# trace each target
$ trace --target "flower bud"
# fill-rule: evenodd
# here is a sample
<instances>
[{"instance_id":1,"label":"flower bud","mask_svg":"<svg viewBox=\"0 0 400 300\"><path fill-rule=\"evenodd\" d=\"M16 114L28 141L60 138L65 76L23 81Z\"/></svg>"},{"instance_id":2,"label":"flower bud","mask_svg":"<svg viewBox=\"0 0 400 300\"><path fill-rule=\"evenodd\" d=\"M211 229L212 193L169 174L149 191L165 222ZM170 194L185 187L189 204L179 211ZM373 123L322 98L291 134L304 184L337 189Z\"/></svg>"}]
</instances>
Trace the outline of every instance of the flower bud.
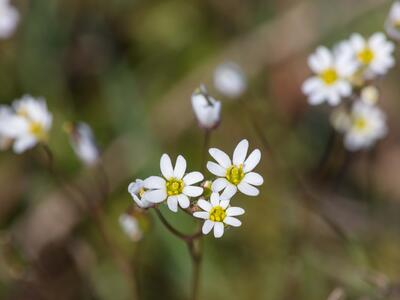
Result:
<instances>
[{"instance_id":1,"label":"flower bud","mask_svg":"<svg viewBox=\"0 0 400 300\"><path fill-rule=\"evenodd\" d=\"M246 90L247 84L245 76L242 70L239 65L229 62L231 63L224 63L220 65L215 69L214 76L214 84L216 89L223 95L230 98L237 98L241 96L244 92Z\"/></svg>"},{"instance_id":2,"label":"flower bud","mask_svg":"<svg viewBox=\"0 0 400 300\"><path fill-rule=\"evenodd\" d=\"M204 86L203 85L192 94L192 107L198 122L199 126L205 129L209 130L214 129L219 125L220 121L221 102L208 95L208 94Z\"/></svg>"},{"instance_id":3,"label":"flower bud","mask_svg":"<svg viewBox=\"0 0 400 300\"><path fill-rule=\"evenodd\" d=\"M119 222L122 229L125 233L132 241L136 242L140 240L143 236L143 233L139 225L139 223L137 219L133 216L129 214L125 213L126 214L122 214L119 218Z\"/></svg>"}]
</instances>

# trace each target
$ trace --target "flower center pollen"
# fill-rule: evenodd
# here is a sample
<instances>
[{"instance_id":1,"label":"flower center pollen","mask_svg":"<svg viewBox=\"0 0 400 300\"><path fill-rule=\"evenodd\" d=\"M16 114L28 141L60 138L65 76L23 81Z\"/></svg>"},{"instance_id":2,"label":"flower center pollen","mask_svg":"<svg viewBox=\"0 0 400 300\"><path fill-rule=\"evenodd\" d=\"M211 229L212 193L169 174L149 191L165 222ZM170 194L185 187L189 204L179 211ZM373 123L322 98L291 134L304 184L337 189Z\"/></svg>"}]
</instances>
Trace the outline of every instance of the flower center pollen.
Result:
<instances>
[{"instance_id":1,"label":"flower center pollen","mask_svg":"<svg viewBox=\"0 0 400 300\"><path fill-rule=\"evenodd\" d=\"M44 128L42 124L38 122L32 122L29 129L30 133L34 135L37 139L41 139L42 140L46 138L46 134Z\"/></svg>"},{"instance_id":2,"label":"flower center pollen","mask_svg":"<svg viewBox=\"0 0 400 300\"><path fill-rule=\"evenodd\" d=\"M228 181L235 185L237 185L240 183L244 176L243 166L242 164L238 166L234 165L233 165L229 168L228 169L226 173L226 177Z\"/></svg>"},{"instance_id":3,"label":"flower center pollen","mask_svg":"<svg viewBox=\"0 0 400 300\"><path fill-rule=\"evenodd\" d=\"M368 123L366 119L362 117L358 117L360 118L356 118L353 122L353 125L356 130L358 131L362 131L366 129L368 125Z\"/></svg>"},{"instance_id":4,"label":"flower center pollen","mask_svg":"<svg viewBox=\"0 0 400 300\"><path fill-rule=\"evenodd\" d=\"M366 48L359 52L357 55L358 60L365 65L367 65L371 63L371 62L374 58L374 54L372 50L370 48L366 47Z\"/></svg>"},{"instance_id":5,"label":"flower center pollen","mask_svg":"<svg viewBox=\"0 0 400 300\"><path fill-rule=\"evenodd\" d=\"M211 221L218 222L223 222L226 216L226 212L225 211L222 207L218 206L216 206L211 209L209 218Z\"/></svg>"},{"instance_id":6,"label":"flower center pollen","mask_svg":"<svg viewBox=\"0 0 400 300\"><path fill-rule=\"evenodd\" d=\"M334 84L337 80L338 79L338 75L336 71L336 70L329 68L331 69L326 69L326 70L322 72L320 76L323 81L326 85L330 85Z\"/></svg>"},{"instance_id":7,"label":"flower center pollen","mask_svg":"<svg viewBox=\"0 0 400 300\"><path fill-rule=\"evenodd\" d=\"M175 178L172 178L166 182L166 187L168 196L178 195L182 193L184 186L184 185L183 181Z\"/></svg>"}]
</instances>

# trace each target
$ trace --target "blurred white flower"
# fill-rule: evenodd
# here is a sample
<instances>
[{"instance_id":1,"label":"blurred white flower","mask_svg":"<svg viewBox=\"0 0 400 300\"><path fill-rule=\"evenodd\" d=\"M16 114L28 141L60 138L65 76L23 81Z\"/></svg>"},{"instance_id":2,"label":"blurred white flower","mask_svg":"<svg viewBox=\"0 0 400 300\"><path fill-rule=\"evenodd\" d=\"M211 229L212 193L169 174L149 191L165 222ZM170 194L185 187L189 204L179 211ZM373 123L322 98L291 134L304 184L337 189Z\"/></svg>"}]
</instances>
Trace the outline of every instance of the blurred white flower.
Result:
<instances>
[{"instance_id":1,"label":"blurred white flower","mask_svg":"<svg viewBox=\"0 0 400 300\"><path fill-rule=\"evenodd\" d=\"M0 0L0 38L3 39L10 37L14 32L19 21L19 14L17 10L11 5L9 0Z\"/></svg>"},{"instance_id":2,"label":"blurred white flower","mask_svg":"<svg viewBox=\"0 0 400 300\"><path fill-rule=\"evenodd\" d=\"M315 105L320 104L326 101L331 105L336 105L340 103L342 97L350 96L353 88L348 80L353 75L357 68L357 64L351 58L349 54L343 51L339 51L335 53L330 52L326 47L318 47L316 51L309 57L308 62L309 66L315 75L305 81L302 87L303 92L308 96L308 100L311 105Z\"/></svg>"},{"instance_id":3,"label":"blurred white flower","mask_svg":"<svg viewBox=\"0 0 400 300\"><path fill-rule=\"evenodd\" d=\"M361 100L367 104L371 105L375 105L378 101L379 97L379 90L374 86L367 86L363 88L362 89L360 95Z\"/></svg>"},{"instance_id":4,"label":"blurred white flower","mask_svg":"<svg viewBox=\"0 0 400 300\"><path fill-rule=\"evenodd\" d=\"M153 203L159 203L167 200L168 207L171 211L176 212L178 211L178 205L184 209L188 208L190 205L189 197L199 197L203 192L203 188L198 186L193 186L193 184L200 182L205 177L199 172L191 172L185 175L186 167L186 161L180 154L177 158L175 168L172 167L171 159L167 154L163 154L160 161L160 167L163 177L156 176L152 176L144 180L144 188L148 189L144 194L144 199Z\"/></svg>"},{"instance_id":5,"label":"blurred white flower","mask_svg":"<svg viewBox=\"0 0 400 300\"><path fill-rule=\"evenodd\" d=\"M214 84L216 89L223 95L230 98L236 98L240 97L247 88L247 84L245 75L240 66L231 62L227 62L229 63L224 63L220 65L215 69L214 76Z\"/></svg>"},{"instance_id":6,"label":"blurred white flower","mask_svg":"<svg viewBox=\"0 0 400 300\"><path fill-rule=\"evenodd\" d=\"M99 150L96 144L94 136L92 130L89 125L83 122L79 122L74 124L72 123L66 124L65 128L70 138L70 142L73 149L78 158L85 164L89 166L95 165L99 158Z\"/></svg>"},{"instance_id":7,"label":"blurred white flower","mask_svg":"<svg viewBox=\"0 0 400 300\"><path fill-rule=\"evenodd\" d=\"M345 133L345 138L344 140L345 146L348 150L353 151L371 147L376 141L384 137L387 133L386 118L384 113L377 107L366 104L361 101L357 101L353 106L350 117L351 122Z\"/></svg>"},{"instance_id":8,"label":"blurred white flower","mask_svg":"<svg viewBox=\"0 0 400 300\"><path fill-rule=\"evenodd\" d=\"M385 23L385 29L387 33L392 39L396 40L400 40L400 1L395 1L392 6L388 16Z\"/></svg>"},{"instance_id":9,"label":"blurred white flower","mask_svg":"<svg viewBox=\"0 0 400 300\"><path fill-rule=\"evenodd\" d=\"M198 211L193 213L193 216L199 218L204 219L205 221L202 227L203 234L208 234L214 227L214 234L215 238L219 238L223 236L225 224L226 225L237 227L241 226L241 221L234 217L245 214L245 212L242 208L236 207L229 207L230 201L229 199L220 199L219 193L211 193L210 202L203 199L198 200L197 204L203 211Z\"/></svg>"},{"instance_id":10,"label":"blurred white flower","mask_svg":"<svg viewBox=\"0 0 400 300\"><path fill-rule=\"evenodd\" d=\"M197 119L199 126L205 129L210 130L215 128L219 125L220 121L221 102L214 99L213 97L209 96L204 86L202 86L194 92L191 99L192 103L193 110Z\"/></svg>"},{"instance_id":11,"label":"blurred white flower","mask_svg":"<svg viewBox=\"0 0 400 300\"><path fill-rule=\"evenodd\" d=\"M7 119L11 114L12 116L12 111L9 107L4 105L0 105L0 124L5 121L2 120ZM0 150L6 150L11 145L12 141L10 138L4 135L0 132Z\"/></svg>"},{"instance_id":12,"label":"blurred white flower","mask_svg":"<svg viewBox=\"0 0 400 300\"><path fill-rule=\"evenodd\" d=\"M126 214L122 214L119 218L119 222L122 229L127 236L133 241L138 241L143 237L143 233L141 229L140 228L138 220L131 215L124 213Z\"/></svg>"},{"instance_id":13,"label":"blurred white flower","mask_svg":"<svg viewBox=\"0 0 400 300\"><path fill-rule=\"evenodd\" d=\"M143 198L145 191L144 184L144 180L138 179L137 180L129 184L128 189L128 191L131 195L136 204L141 208L147 208L155 204L152 203Z\"/></svg>"},{"instance_id":14,"label":"blurred white flower","mask_svg":"<svg viewBox=\"0 0 400 300\"><path fill-rule=\"evenodd\" d=\"M251 196L256 196L259 194L259 190L255 186L259 186L263 184L263 177L257 173L251 171L258 165L261 158L261 153L259 149L254 150L246 160L249 144L245 138L235 148L232 161L226 153L218 149L214 148L209 149L209 153L217 162L217 163L209 161L207 164L207 169L213 174L219 177L212 184L212 190L216 192L224 191L221 196L224 199L229 199L236 193L238 188L243 194Z\"/></svg>"},{"instance_id":15,"label":"blurred white flower","mask_svg":"<svg viewBox=\"0 0 400 300\"><path fill-rule=\"evenodd\" d=\"M37 143L46 141L48 136L48 131L50 130L52 122L52 116L49 112L45 100L41 98L36 99L31 96L27 95L13 102L13 113L4 118L0 122L0 134L14 141L13 148L14 152L21 153L35 146Z\"/></svg>"},{"instance_id":16,"label":"blurred white flower","mask_svg":"<svg viewBox=\"0 0 400 300\"><path fill-rule=\"evenodd\" d=\"M330 119L332 125L334 129L341 133L342 133L346 132L351 125L351 120L350 116L345 107L341 106L336 108L332 111L332 113Z\"/></svg>"}]
</instances>

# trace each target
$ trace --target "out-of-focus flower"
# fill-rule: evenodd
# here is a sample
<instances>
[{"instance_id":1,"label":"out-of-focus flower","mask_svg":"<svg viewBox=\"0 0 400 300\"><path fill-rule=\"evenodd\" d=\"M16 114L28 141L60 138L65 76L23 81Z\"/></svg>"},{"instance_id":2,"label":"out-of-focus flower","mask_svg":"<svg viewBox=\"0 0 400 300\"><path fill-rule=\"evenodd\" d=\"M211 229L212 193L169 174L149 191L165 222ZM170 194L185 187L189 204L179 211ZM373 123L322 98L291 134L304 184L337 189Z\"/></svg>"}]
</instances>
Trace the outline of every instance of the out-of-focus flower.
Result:
<instances>
[{"instance_id":1,"label":"out-of-focus flower","mask_svg":"<svg viewBox=\"0 0 400 300\"><path fill-rule=\"evenodd\" d=\"M351 125L351 119L349 114L345 107L341 106L333 110L330 119L332 125L334 129L341 133L342 133L346 132Z\"/></svg>"},{"instance_id":2,"label":"out-of-focus flower","mask_svg":"<svg viewBox=\"0 0 400 300\"><path fill-rule=\"evenodd\" d=\"M204 86L202 86L193 93L191 98L193 110L197 119L199 126L207 130L210 130L216 128L220 122L221 102L215 99L208 94Z\"/></svg>"},{"instance_id":3,"label":"out-of-focus flower","mask_svg":"<svg viewBox=\"0 0 400 300\"><path fill-rule=\"evenodd\" d=\"M175 168L172 167L172 163L170 158L167 154L163 154L160 161L160 167L163 177L156 176L152 176L144 180L144 187L146 190L143 197L148 201L154 203L160 203L166 200L170 210L174 212L178 212L178 205L184 209L188 208L190 204L189 197L199 197L203 192L203 188L198 186L193 186L193 184L200 182L205 177L199 172L191 172L185 175L186 167L186 161L180 154L177 158Z\"/></svg>"},{"instance_id":4,"label":"out-of-focus flower","mask_svg":"<svg viewBox=\"0 0 400 300\"><path fill-rule=\"evenodd\" d=\"M214 84L216 89L223 95L230 98L237 98L241 96L247 88L247 84L245 75L240 66L235 63L230 62L224 63L220 65L215 69L214 76Z\"/></svg>"},{"instance_id":5,"label":"out-of-focus flower","mask_svg":"<svg viewBox=\"0 0 400 300\"><path fill-rule=\"evenodd\" d=\"M202 229L203 234L208 234L213 228L215 238L219 238L223 236L225 224L226 225L237 227L241 226L241 221L234 217L238 216L243 215L245 211L241 208L237 207L229 207L230 199L220 199L219 193L212 193L209 201L202 199L198 200L197 204L203 211L198 211L193 213L194 217L200 218L205 220Z\"/></svg>"},{"instance_id":6,"label":"out-of-focus flower","mask_svg":"<svg viewBox=\"0 0 400 300\"><path fill-rule=\"evenodd\" d=\"M131 195L136 204L141 208L147 208L155 204L152 203L143 198L145 191L144 184L144 180L138 179L137 180L129 184L128 189L128 191Z\"/></svg>"},{"instance_id":7,"label":"out-of-focus flower","mask_svg":"<svg viewBox=\"0 0 400 300\"><path fill-rule=\"evenodd\" d=\"M331 105L336 105L340 103L342 97L350 96L352 91L352 87L348 79L353 75L357 68L357 64L352 60L350 55L343 51L339 51L336 53L331 53L326 47L319 47L309 58L308 62L309 66L316 75L307 79L303 84L302 89L305 94L308 95L308 100L311 105L315 105L320 104L326 101Z\"/></svg>"},{"instance_id":8,"label":"out-of-focus flower","mask_svg":"<svg viewBox=\"0 0 400 300\"><path fill-rule=\"evenodd\" d=\"M376 76L386 74L389 69L394 66L395 62L393 57L394 45L392 42L388 41L385 35L381 32L377 32L367 39L367 40L359 34L353 34L347 42L343 42L340 47L340 52L347 56L347 55L351 54L358 63L359 66L363 72L365 78L370 79Z\"/></svg>"},{"instance_id":9,"label":"out-of-focus flower","mask_svg":"<svg viewBox=\"0 0 400 300\"><path fill-rule=\"evenodd\" d=\"M2 121L7 118L11 115L12 115L12 111L8 106L0 105L0 124L5 121ZM4 150L8 149L9 146L11 146L12 141L9 137L5 136L0 132L0 150Z\"/></svg>"},{"instance_id":10,"label":"out-of-focus flower","mask_svg":"<svg viewBox=\"0 0 400 300\"><path fill-rule=\"evenodd\" d=\"M386 119L384 113L377 107L366 104L360 100L354 103L350 116L350 124L345 133L344 143L346 148L351 151L356 151L361 149L370 147L378 140L384 137L387 132Z\"/></svg>"},{"instance_id":11,"label":"out-of-focus flower","mask_svg":"<svg viewBox=\"0 0 400 300\"><path fill-rule=\"evenodd\" d=\"M19 21L19 14L17 10L11 5L9 0L0 0L0 39L4 39L10 37L14 32Z\"/></svg>"},{"instance_id":12,"label":"out-of-focus flower","mask_svg":"<svg viewBox=\"0 0 400 300\"><path fill-rule=\"evenodd\" d=\"M261 153L259 149L254 150L246 160L249 144L245 138L237 146L234 151L232 161L226 153L218 149L214 148L209 149L209 153L217 162L217 163L209 161L207 164L207 169L213 174L219 177L212 184L212 191L219 192L224 190L221 196L224 199L229 199L236 193L238 189L244 194L251 196L256 196L259 194L259 190L255 186L259 186L263 184L263 177L257 173L251 171L258 165L261 158Z\"/></svg>"},{"instance_id":13,"label":"out-of-focus flower","mask_svg":"<svg viewBox=\"0 0 400 300\"><path fill-rule=\"evenodd\" d=\"M13 148L14 152L21 153L35 146L37 143L46 141L48 136L48 131L50 130L52 122L52 116L47 107L45 100L41 98L36 99L31 96L25 95L21 99L14 101L13 106L14 112L6 117L1 119L0 124L0 135L1 135L14 141Z\"/></svg>"},{"instance_id":14,"label":"out-of-focus flower","mask_svg":"<svg viewBox=\"0 0 400 300\"><path fill-rule=\"evenodd\" d=\"M392 6L388 16L385 23L385 29L387 33L392 39L396 40L400 40L400 1L395 1Z\"/></svg>"},{"instance_id":15,"label":"out-of-focus flower","mask_svg":"<svg viewBox=\"0 0 400 300\"><path fill-rule=\"evenodd\" d=\"M374 86L365 86L361 91L360 96L361 100L367 104L371 105L375 105L378 101L379 97L379 90Z\"/></svg>"},{"instance_id":16,"label":"out-of-focus flower","mask_svg":"<svg viewBox=\"0 0 400 300\"><path fill-rule=\"evenodd\" d=\"M99 158L99 150L96 144L94 136L92 130L89 125L83 122L76 123L68 123L64 126L66 131L69 135L71 145L75 153L80 160L85 164L89 166L96 164Z\"/></svg>"},{"instance_id":17,"label":"out-of-focus flower","mask_svg":"<svg viewBox=\"0 0 400 300\"><path fill-rule=\"evenodd\" d=\"M119 218L119 222L122 229L129 238L133 241L138 241L143 237L143 233L141 229L140 228L139 223L137 219L131 215L124 213L126 214L122 214Z\"/></svg>"}]
</instances>

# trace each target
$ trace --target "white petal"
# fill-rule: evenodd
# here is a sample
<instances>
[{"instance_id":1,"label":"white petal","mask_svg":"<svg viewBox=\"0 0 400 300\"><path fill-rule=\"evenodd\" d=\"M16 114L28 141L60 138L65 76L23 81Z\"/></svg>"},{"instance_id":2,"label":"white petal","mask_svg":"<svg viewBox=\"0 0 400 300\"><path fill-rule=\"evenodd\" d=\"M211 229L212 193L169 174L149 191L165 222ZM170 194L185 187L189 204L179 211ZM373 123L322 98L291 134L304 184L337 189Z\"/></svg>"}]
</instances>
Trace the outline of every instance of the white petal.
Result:
<instances>
[{"instance_id":1,"label":"white petal","mask_svg":"<svg viewBox=\"0 0 400 300\"><path fill-rule=\"evenodd\" d=\"M203 225L202 230L203 234L205 234L205 235L209 233L213 228L215 223L214 222L210 220L206 220Z\"/></svg>"},{"instance_id":2,"label":"white petal","mask_svg":"<svg viewBox=\"0 0 400 300\"><path fill-rule=\"evenodd\" d=\"M209 217L209 213L205 211L200 211L198 212L194 212L193 215L194 217L203 219L207 220Z\"/></svg>"},{"instance_id":3,"label":"white petal","mask_svg":"<svg viewBox=\"0 0 400 300\"><path fill-rule=\"evenodd\" d=\"M186 169L186 161L183 156L179 155L177 158L174 171L174 177L178 179L182 179L183 175L184 176Z\"/></svg>"},{"instance_id":4,"label":"white petal","mask_svg":"<svg viewBox=\"0 0 400 300\"><path fill-rule=\"evenodd\" d=\"M214 207L219 205L220 201L219 194L215 192L213 192L210 197L210 201L212 206Z\"/></svg>"},{"instance_id":5,"label":"white petal","mask_svg":"<svg viewBox=\"0 0 400 300\"><path fill-rule=\"evenodd\" d=\"M167 203L168 207L171 211L176 212L178 211L178 197L176 196L170 196L169 198L168 196Z\"/></svg>"},{"instance_id":6,"label":"white petal","mask_svg":"<svg viewBox=\"0 0 400 300\"><path fill-rule=\"evenodd\" d=\"M217 192L219 192L225 188L230 183L224 178L219 178L215 180L214 180L211 186L212 191Z\"/></svg>"},{"instance_id":7,"label":"white petal","mask_svg":"<svg viewBox=\"0 0 400 300\"><path fill-rule=\"evenodd\" d=\"M243 170L246 173L252 171L258 164L261 158L261 152L259 149L255 149L248 157L244 163Z\"/></svg>"},{"instance_id":8,"label":"white petal","mask_svg":"<svg viewBox=\"0 0 400 300\"><path fill-rule=\"evenodd\" d=\"M222 167L227 168L231 166L232 164L232 163L228 155L224 152L216 148L211 148L210 150L209 148L209 153Z\"/></svg>"},{"instance_id":9,"label":"white petal","mask_svg":"<svg viewBox=\"0 0 400 300\"><path fill-rule=\"evenodd\" d=\"M229 216L225 218L224 221L225 224L235 227L237 227L241 226L242 223L241 222L239 219L233 217L229 217Z\"/></svg>"},{"instance_id":10,"label":"white petal","mask_svg":"<svg viewBox=\"0 0 400 300\"><path fill-rule=\"evenodd\" d=\"M28 135L20 138L19 138L14 142L13 149L15 153L19 154L33 147L34 147L37 142L36 138L32 136Z\"/></svg>"},{"instance_id":11,"label":"white petal","mask_svg":"<svg viewBox=\"0 0 400 300\"><path fill-rule=\"evenodd\" d=\"M239 207L229 207L226 211L227 216L236 216L243 215L245 213L244 209L243 209Z\"/></svg>"},{"instance_id":12,"label":"white petal","mask_svg":"<svg viewBox=\"0 0 400 300\"><path fill-rule=\"evenodd\" d=\"M163 201L167 198L167 195L166 190L158 189L160 190L155 190L147 191L145 192L143 198L148 201L154 203L159 203Z\"/></svg>"},{"instance_id":13,"label":"white petal","mask_svg":"<svg viewBox=\"0 0 400 300\"><path fill-rule=\"evenodd\" d=\"M201 199L197 201L197 205L202 209L207 212L211 211L212 207L212 206L210 202L203 199Z\"/></svg>"},{"instance_id":14,"label":"white petal","mask_svg":"<svg viewBox=\"0 0 400 300\"><path fill-rule=\"evenodd\" d=\"M157 176L151 176L144 180L144 187L147 189L165 189L166 185L166 181L161 177Z\"/></svg>"},{"instance_id":15,"label":"white petal","mask_svg":"<svg viewBox=\"0 0 400 300\"><path fill-rule=\"evenodd\" d=\"M230 200L231 199L222 199L221 201L220 199L220 204L219 204L221 208L225 209L229 206Z\"/></svg>"},{"instance_id":16,"label":"white petal","mask_svg":"<svg viewBox=\"0 0 400 300\"><path fill-rule=\"evenodd\" d=\"M235 195L237 191L237 187L234 185L230 183L229 183L223 192L220 196L220 199L230 199Z\"/></svg>"},{"instance_id":17,"label":"white petal","mask_svg":"<svg viewBox=\"0 0 400 300\"><path fill-rule=\"evenodd\" d=\"M194 186L185 186L183 190L183 193L188 196L191 197L197 197L203 194L203 189L202 187Z\"/></svg>"},{"instance_id":18,"label":"white petal","mask_svg":"<svg viewBox=\"0 0 400 300\"><path fill-rule=\"evenodd\" d=\"M174 174L172 165L170 157L166 154L163 154L160 160L160 168L163 175L166 179L170 179Z\"/></svg>"},{"instance_id":19,"label":"white petal","mask_svg":"<svg viewBox=\"0 0 400 300\"><path fill-rule=\"evenodd\" d=\"M191 185L199 182L204 179L204 175L199 172L190 172L183 177L183 182L184 180L185 185Z\"/></svg>"},{"instance_id":20,"label":"white petal","mask_svg":"<svg viewBox=\"0 0 400 300\"><path fill-rule=\"evenodd\" d=\"M250 196L255 196L259 195L259 190L255 187L247 183L242 181L238 186L238 188L242 193L247 195Z\"/></svg>"},{"instance_id":21,"label":"white petal","mask_svg":"<svg viewBox=\"0 0 400 300\"><path fill-rule=\"evenodd\" d=\"M186 195L182 194L181 194L177 196L178 198L178 202L181 208L185 209L189 207L190 206L190 202L188 197Z\"/></svg>"},{"instance_id":22,"label":"white petal","mask_svg":"<svg viewBox=\"0 0 400 300\"><path fill-rule=\"evenodd\" d=\"M252 185L258 186L262 185L264 181L262 176L257 173L253 172L252 172L245 174L245 177L243 179L243 181Z\"/></svg>"},{"instance_id":23,"label":"white petal","mask_svg":"<svg viewBox=\"0 0 400 300\"><path fill-rule=\"evenodd\" d=\"M215 238L219 238L223 236L224 230L224 224L221 222L215 222L214 227L214 236Z\"/></svg>"},{"instance_id":24,"label":"white petal","mask_svg":"<svg viewBox=\"0 0 400 300\"><path fill-rule=\"evenodd\" d=\"M244 161L246 157L249 145L248 141L245 139L243 139L236 147L233 154L233 164L238 165L243 164Z\"/></svg>"},{"instance_id":25,"label":"white petal","mask_svg":"<svg viewBox=\"0 0 400 300\"><path fill-rule=\"evenodd\" d=\"M214 162L210 162L210 160L207 164L207 169L213 174L217 176L224 177L226 173L226 169L222 167L218 164Z\"/></svg>"}]
</instances>

